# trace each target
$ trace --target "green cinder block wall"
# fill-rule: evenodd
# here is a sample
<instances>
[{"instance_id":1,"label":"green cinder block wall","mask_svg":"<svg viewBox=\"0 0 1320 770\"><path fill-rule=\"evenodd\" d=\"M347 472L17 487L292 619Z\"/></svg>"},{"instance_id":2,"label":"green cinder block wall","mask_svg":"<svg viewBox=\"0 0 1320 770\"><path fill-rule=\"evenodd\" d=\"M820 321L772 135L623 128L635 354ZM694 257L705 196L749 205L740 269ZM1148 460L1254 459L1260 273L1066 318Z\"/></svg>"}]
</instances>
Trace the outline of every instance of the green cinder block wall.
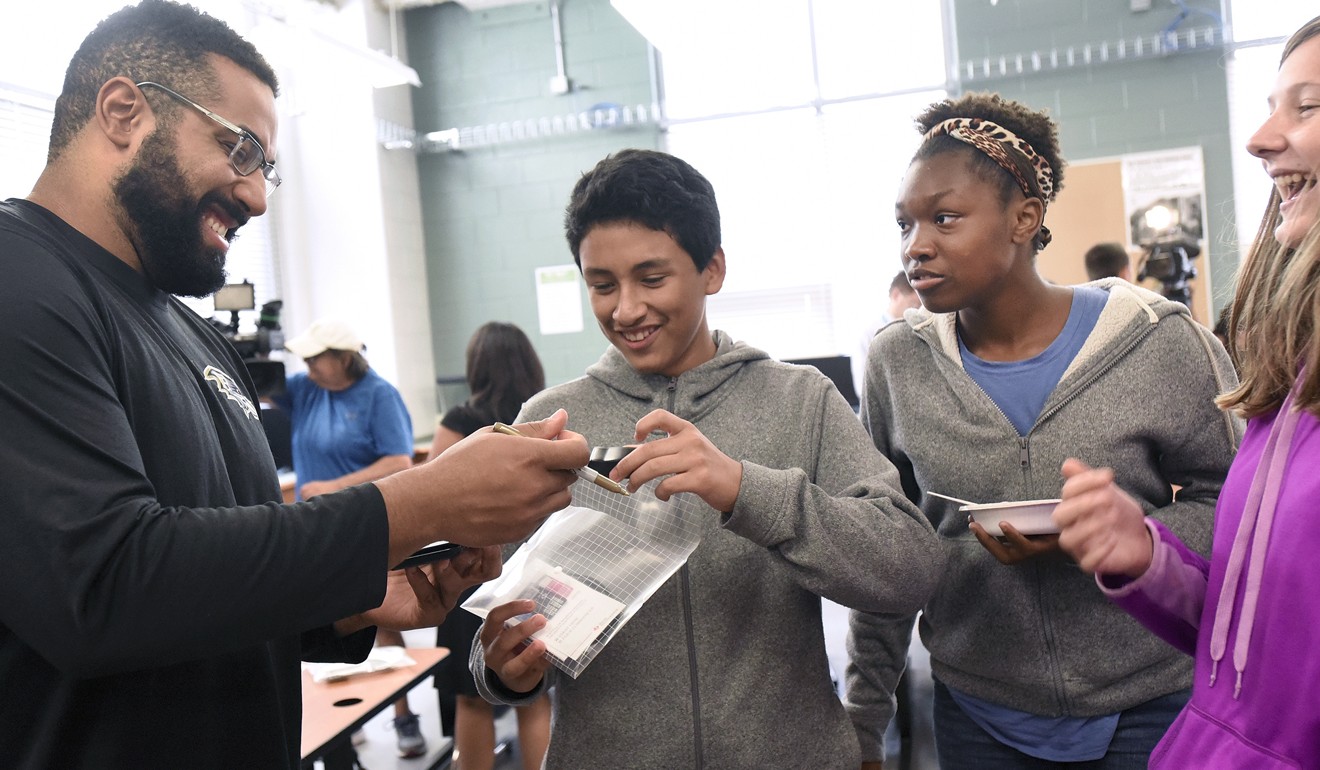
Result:
<instances>
[{"instance_id":1,"label":"green cinder block wall","mask_svg":"<svg viewBox=\"0 0 1320 770\"><path fill-rule=\"evenodd\" d=\"M466 342L477 327L490 320L514 322L527 332L543 361L551 386L579 376L606 348L582 291L583 332L543 335L539 331L534 269L573 262L561 229L568 194L580 175L609 153L628 147L658 149L661 140L654 124L603 131L590 131L417 157L437 376L463 376ZM652 103L651 66L646 40L612 9L608 0L571 0L560 5L566 73L576 88L566 95L551 94L550 81L557 71L549 3L528 3L474 12L452 2L406 12L407 47L423 85L414 90L414 121L419 132L574 114L601 103L648 105Z\"/></svg>"},{"instance_id":2,"label":"green cinder block wall","mask_svg":"<svg viewBox=\"0 0 1320 770\"><path fill-rule=\"evenodd\" d=\"M569 191L581 173L609 153L625 147L663 148L662 134L653 126L503 144L499 146L418 156L437 376L461 376L466 341L476 327L489 320L513 321L527 330L542 357L551 385L577 377L606 347L582 294L583 332L543 336L539 334L533 269L572 262L562 236L562 213ZM566 72L577 88L567 95L552 95L548 83L557 70L548 2L532 2L474 13L454 2L406 11L407 51L424 84L414 91L415 126L421 132L575 113L602 102L633 106L652 102L651 64L646 41L604 0L571 0L560 5ZM1237 261L1231 181L1227 86L1221 49L1204 52L966 81L964 90L993 90L1051 112L1060 122L1064 156L1071 162L1200 144L1205 159L1209 253L1198 260L1200 269L1211 269L1216 310L1228 301ZM1157 34L1175 18L1177 6L1155 2L1150 11L1132 12L1125 0L948 0L959 59L972 60ZM1218 2L1187 0L1189 7L1219 14ZM1212 17L1196 12L1183 24L1201 27L1213 24Z\"/></svg>"},{"instance_id":3,"label":"green cinder block wall","mask_svg":"<svg viewBox=\"0 0 1320 770\"><path fill-rule=\"evenodd\" d=\"M1227 79L1222 48L1155 58L1130 59L962 82L963 91L994 91L1038 108L1046 108L1059 123L1063 156L1070 162L1188 146L1200 146L1204 156L1209 254L1198 258L1198 270L1210 269L1215 313L1231 299L1232 283L1238 264L1232 178ZM994 6L987 0L952 0L955 33L960 59L978 62L988 56L997 62L999 57L1110 42L1158 34L1177 18L1179 8L1169 3L1154 2L1149 11L1133 12L1127 0L999 0ZM1221 10L1219 2L1187 0L1193 11L1177 29L1213 27Z\"/></svg>"}]
</instances>

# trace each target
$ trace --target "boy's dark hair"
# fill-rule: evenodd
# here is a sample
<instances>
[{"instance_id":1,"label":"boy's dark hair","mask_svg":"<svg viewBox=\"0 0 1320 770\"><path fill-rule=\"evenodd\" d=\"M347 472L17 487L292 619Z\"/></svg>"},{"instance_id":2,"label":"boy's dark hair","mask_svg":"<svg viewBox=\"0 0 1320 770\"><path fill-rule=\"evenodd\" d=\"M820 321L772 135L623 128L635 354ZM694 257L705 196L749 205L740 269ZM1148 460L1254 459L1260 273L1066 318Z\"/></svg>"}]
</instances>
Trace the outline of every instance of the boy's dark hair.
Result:
<instances>
[{"instance_id":1,"label":"boy's dark hair","mask_svg":"<svg viewBox=\"0 0 1320 770\"><path fill-rule=\"evenodd\" d=\"M1045 112L1033 110L1018 102L1004 99L999 94L971 92L956 99L942 101L931 105L916 120L917 129L924 134L936 125L950 118L979 118L993 122L1017 135L1048 163L1053 173L1053 191L1047 198L1037 188L1034 193L1046 204L1051 202L1062 188L1065 164L1059 150L1056 124ZM1013 176L988 155L972 146L947 135L938 135L923 142L913 160L927 158L948 152L960 152L965 154L974 173L985 181L999 184L1001 202L1007 204L1021 188ZM1030 180L1035 188L1035 173L1025 157L1016 151L1009 154L1025 179Z\"/></svg>"},{"instance_id":2,"label":"boy's dark hair","mask_svg":"<svg viewBox=\"0 0 1320 770\"><path fill-rule=\"evenodd\" d=\"M603 224L632 223L669 234L693 260L698 270L704 270L722 244L719 213L713 188L709 181L688 163L672 155L652 150L627 149L606 157L581 177L573 189L565 215L565 233L576 264L581 267L580 244L592 227Z\"/></svg>"},{"instance_id":3,"label":"boy's dark hair","mask_svg":"<svg viewBox=\"0 0 1320 770\"><path fill-rule=\"evenodd\" d=\"M1085 267L1090 280L1096 280L1109 277L1117 277L1122 270L1130 265L1130 258L1126 250L1121 244L1113 242L1106 242L1097 244L1088 249L1084 256Z\"/></svg>"},{"instance_id":4,"label":"boy's dark hair","mask_svg":"<svg viewBox=\"0 0 1320 770\"><path fill-rule=\"evenodd\" d=\"M68 65L62 91L55 105L47 162L53 162L93 116L97 95L102 85L114 77L125 76L136 82L156 81L201 103L218 95L218 81L206 58L211 53L230 59L278 93L278 80L272 68L255 48L224 23L190 6L164 0L144 0L108 16L86 37ZM152 103L164 123L182 107L169 98Z\"/></svg>"}]
</instances>

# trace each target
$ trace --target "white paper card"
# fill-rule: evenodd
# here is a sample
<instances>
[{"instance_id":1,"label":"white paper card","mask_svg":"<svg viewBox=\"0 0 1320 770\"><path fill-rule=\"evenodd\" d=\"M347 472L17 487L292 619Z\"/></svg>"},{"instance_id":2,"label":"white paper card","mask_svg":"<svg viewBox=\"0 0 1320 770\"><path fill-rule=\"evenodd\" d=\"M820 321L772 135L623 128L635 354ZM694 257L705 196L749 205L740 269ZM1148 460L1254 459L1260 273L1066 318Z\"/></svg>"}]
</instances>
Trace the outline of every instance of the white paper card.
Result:
<instances>
[{"instance_id":1,"label":"white paper card","mask_svg":"<svg viewBox=\"0 0 1320 770\"><path fill-rule=\"evenodd\" d=\"M588 586L557 568L548 568L535 575L521 594L530 598L536 603L536 611L546 617L547 625L531 637L543 641L550 653L566 660L579 659L591 644L625 608L624 604ZM526 616L510 620L515 624Z\"/></svg>"},{"instance_id":2,"label":"white paper card","mask_svg":"<svg viewBox=\"0 0 1320 770\"><path fill-rule=\"evenodd\" d=\"M302 667L309 672L315 682L339 681L347 678L410 666L416 663L401 646L375 646L366 659L359 663L325 662L303 662Z\"/></svg>"}]
</instances>

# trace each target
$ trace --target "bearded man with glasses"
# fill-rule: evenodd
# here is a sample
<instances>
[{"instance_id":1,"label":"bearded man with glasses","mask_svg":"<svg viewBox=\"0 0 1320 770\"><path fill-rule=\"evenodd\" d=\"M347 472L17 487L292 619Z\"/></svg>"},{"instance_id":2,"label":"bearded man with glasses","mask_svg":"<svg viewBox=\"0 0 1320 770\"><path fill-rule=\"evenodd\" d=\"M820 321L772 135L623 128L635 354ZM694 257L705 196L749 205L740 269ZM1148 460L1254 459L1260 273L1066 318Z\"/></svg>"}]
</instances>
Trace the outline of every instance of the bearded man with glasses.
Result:
<instances>
[{"instance_id":1,"label":"bearded man with glasses","mask_svg":"<svg viewBox=\"0 0 1320 770\"><path fill-rule=\"evenodd\" d=\"M144 0L103 20L74 54L55 111L47 166L27 199L0 201L0 512L0 762L8 768L299 767L301 687L299 660L362 660L378 627L397 630L438 625L466 587L499 573L499 544L518 540L571 499L567 488L589 456L584 438L563 430L567 415L519 427L528 440L479 432L423 467L285 506L244 363L225 338L171 295L206 296L224 283L228 245L248 220L266 212L268 195L279 185L274 71L254 48L221 22L170 0ZM439 539L471 546L448 565L389 570L414 551Z\"/></svg>"}]
</instances>

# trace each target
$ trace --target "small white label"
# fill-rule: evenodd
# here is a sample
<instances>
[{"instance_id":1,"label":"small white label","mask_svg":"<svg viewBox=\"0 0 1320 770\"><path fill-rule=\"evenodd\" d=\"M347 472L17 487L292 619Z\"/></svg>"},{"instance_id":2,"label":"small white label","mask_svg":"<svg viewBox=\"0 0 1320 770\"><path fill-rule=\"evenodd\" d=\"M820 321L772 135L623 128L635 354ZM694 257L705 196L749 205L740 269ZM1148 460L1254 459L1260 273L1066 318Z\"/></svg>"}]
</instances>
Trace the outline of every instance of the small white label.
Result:
<instances>
[{"instance_id":1,"label":"small white label","mask_svg":"<svg viewBox=\"0 0 1320 770\"><path fill-rule=\"evenodd\" d=\"M536 602L536 611L546 617L547 625L531 637L544 642L551 654L563 660L579 659L615 618L623 612L626 606L557 569L542 574L524 590L523 595ZM510 623L517 622L522 618L514 618Z\"/></svg>"}]
</instances>

